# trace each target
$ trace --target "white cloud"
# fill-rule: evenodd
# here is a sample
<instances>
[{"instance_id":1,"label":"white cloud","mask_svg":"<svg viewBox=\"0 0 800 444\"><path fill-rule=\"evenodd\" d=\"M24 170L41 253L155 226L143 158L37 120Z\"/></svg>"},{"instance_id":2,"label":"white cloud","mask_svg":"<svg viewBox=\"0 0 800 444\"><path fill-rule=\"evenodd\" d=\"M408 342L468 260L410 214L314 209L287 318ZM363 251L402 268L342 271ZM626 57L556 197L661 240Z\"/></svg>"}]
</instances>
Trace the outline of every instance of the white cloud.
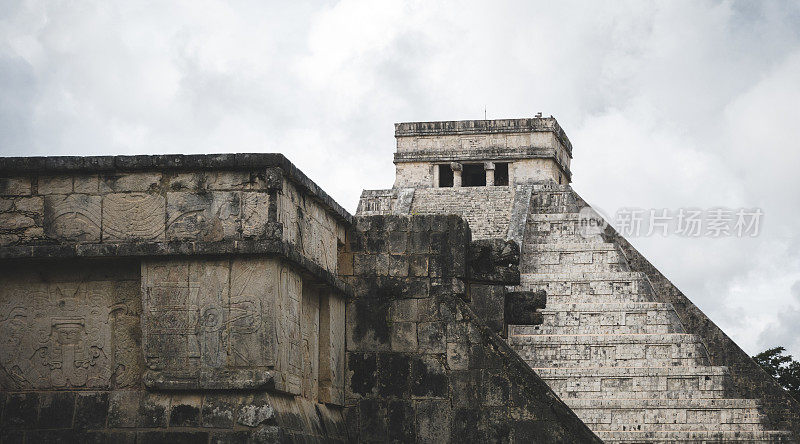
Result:
<instances>
[{"instance_id":1,"label":"white cloud","mask_svg":"<svg viewBox=\"0 0 800 444\"><path fill-rule=\"evenodd\" d=\"M201 0L189 2L21 1L6 3L0 11L0 155L24 155L281 151L347 208L354 210L361 188L387 188L393 183L393 123L398 121L481 118L485 106L490 118L529 116L539 111L556 116L574 143L574 187L589 201L607 210L630 206L662 208L725 206L761 207L766 212L760 237L752 239L637 238L636 246L751 354L779 340L800 356L800 345L790 335L798 331L791 288L800 278L800 240L797 233L800 150L800 113L795 111L800 99L800 7L792 2L453 2L343 0L317 3Z\"/></svg>"}]
</instances>

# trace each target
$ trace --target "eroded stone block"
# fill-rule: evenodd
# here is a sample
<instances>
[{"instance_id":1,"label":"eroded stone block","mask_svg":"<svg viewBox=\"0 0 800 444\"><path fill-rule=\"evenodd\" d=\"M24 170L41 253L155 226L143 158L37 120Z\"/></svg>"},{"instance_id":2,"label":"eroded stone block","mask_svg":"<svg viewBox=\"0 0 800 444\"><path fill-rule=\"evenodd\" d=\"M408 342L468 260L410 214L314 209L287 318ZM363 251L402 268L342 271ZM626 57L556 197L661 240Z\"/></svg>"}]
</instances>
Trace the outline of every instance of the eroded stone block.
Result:
<instances>
[{"instance_id":1,"label":"eroded stone block","mask_svg":"<svg viewBox=\"0 0 800 444\"><path fill-rule=\"evenodd\" d=\"M199 395L192 395L188 396L174 396L170 408L169 423L170 427L198 427L200 423L201 404L202 400Z\"/></svg>"},{"instance_id":2,"label":"eroded stone block","mask_svg":"<svg viewBox=\"0 0 800 444\"><path fill-rule=\"evenodd\" d=\"M35 220L32 218L26 215L18 213L0 213L0 226L7 230L14 230L23 229L35 226Z\"/></svg>"},{"instance_id":3,"label":"eroded stone block","mask_svg":"<svg viewBox=\"0 0 800 444\"><path fill-rule=\"evenodd\" d=\"M235 388L243 389L273 386L284 391L283 385L288 384L292 390L299 390L299 379L302 374L299 301L301 288L300 276L281 266L276 259L242 259L229 260L149 261L143 264L142 290L144 295L143 333L145 354L149 371L145 383L152 387L164 389Z\"/></svg>"},{"instance_id":4,"label":"eroded stone block","mask_svg":"<svg viewBox=\"0 0 800 444\"><path fill-rule=\"evenodd\" d=\"M68 194L73 192L73 176L40 176L38 179L38 194Z\"/></svg>"},{"instance_id":5,"label":"eroded stone block","mask_svg":"<svg viewBox=\"0 0 800 444\"><path fill-rule=\"evenodd\" d=\"M242 195L242 214L241 218L242 236L261 238L267 236L269 233L267 229L269 221L268 219L269 207L269 195L265 193L249 192L244 192Z\"/></svg>"},{"instance_id":6,"label":"eroded stone block","mask_svg":"<svg viewBox=\"0 0 800 444\"><path fill-rule=\"evenodd\" d=\"M166 216L167 220L166 236L170 240L184 240L193 239L207 241L216 241L237 236L239 231L241 202L239 193L233 192L209 192L205 193L177 192L169 192L167 196Z\"/></svg>"},{"instance_id":7,"label":"eroded stone block","mask_svg":"<svg viewBox=\"0 0 800 444\"><path fill-rule=\"evenodd\" d=\"M16 196L14 195L22 196L31 194L31 182L29 178L25 177L2 177L0 180L0 195L7 196Z\"/></svg>"},{"instance_id":8,"label":"eroded stone block","mask_svg":"<svg viewBox=\"0 0 800 444\"><path fill-rule=\"evenodd\" d=\"M97 429L105 427L107 415L109 407L109 396L108 392L90 392L77 394L75 410L75 423L74 425L76 429Z\"/></svg>"},{"instance_id":9,"label":"eroded stone block","mask_svg":"<svg viewBox=\"0 0 800 444\"><path fill-rule=\"evenodd\" d=\"M102 214L101 197L84 194L72 194L68 195L49 195L44 198L44 220L45 232L47 236L55 239L99 242L101 238L101 218Z\"/></svg>"},{"instance_id":10,"label":"eroded stone block","mask_svg":"<svg viewBox=\"0 0 800 444\"><path fill-rule=\"evenodd\" d=\"M142 193L120 193L104 195L102 215L103 241L143 240L164 241L165 217L165 200L162 196Z\"/></svg>"},{"instance_id":11,"label":"eroded stone block","mask_svg":"<svg viewBox=\"0 0 800 444\"><path fill-rule=\"evenodd\" d=\"M95 194L99 192L99 179L97 175L76 175L73 180L73 188L75 193Z\"/></svg>"},{"instance_id":12,"label":"eroded stone block","mask_svg":"<svg viewBox=\"0 0 800 444\"><path fill-rule=\"evenodd\" d=\"M146 192L158 189L162 175L161 173L153 173L141 172L139 173L103 175L100 179L99 187L100 193L121 192Z\"/></svg>"}]
</instances>

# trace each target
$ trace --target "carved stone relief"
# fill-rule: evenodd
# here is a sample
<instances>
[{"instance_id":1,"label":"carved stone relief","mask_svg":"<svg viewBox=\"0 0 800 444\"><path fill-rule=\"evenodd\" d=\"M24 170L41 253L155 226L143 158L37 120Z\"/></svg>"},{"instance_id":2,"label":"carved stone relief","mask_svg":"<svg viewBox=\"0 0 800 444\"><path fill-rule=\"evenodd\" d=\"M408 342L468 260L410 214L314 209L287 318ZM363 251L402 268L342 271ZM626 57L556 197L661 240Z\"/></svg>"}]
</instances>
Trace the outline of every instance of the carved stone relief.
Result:
<instances>
[{"instance_id":1,"label":"carved stone relief","mask_svg":"<svg viewBox=\"0 0 800 444\"><path fill-rule=\"evenodd\" d=\"M157 261L145 262L142 267L144 303L143 329L145 356L149 369L185 379L198 379L203 372L223 372L235 369L280 368L276 353L278 347L290 347L290 342L281 342L280 328L276 329L274 313L282 313L276 305L276 295L279 291L280 264L275 259L234 259L218 261L203 260L185 261ZM294 318L297 324L297 310L292 314L281 314Z\"/></svg>"},{"instance_id":2,"label":"carved stone relief","mask_svg":"<svg viewBox=\"0 0 800 444\"><path fill-rule=\"evenodd\" d=\"M102 216L103 226L103 240L144 240L163 241L165 224L165 198L159 195L140 193L120 193L104 195Z\"/></svg>"},{"instance_id":3,"label":"carved stone relief","mask_svg":"<svg viewBox=\"0 0 800 444\"><path fill-rule=\"evenodd\" d=\"M327 270L335 272L337 255L336 242L336 221L327 214L318 204L311 200L302 198L290 184L284 184L279 201L279 212L278 217L284 228L284 237L286 241L294 245L307 257Z\"/></svg>"},{"instance_id":4,"label":"carved stone relief","mask_svg":"<svg viewBox=\"0 0 800 444\"><path fill-rule=\"evenodd\" d=\"M302 371L302 393L304 397L311 399L317 399L319 383L319 371L320 309L320 299L319 290L309 286L303 288L302 300L301 333Z\"/></svg>"},{"instance_id":5,"label":"carved stone relief","mask_svg":"<svg viewBox=\"0 0 800 444\"><path fill-rule=\"evenodd\" d=\"M275 330L276 343L278 347L277 353L276 368L281 370L282 381L278 381L282 390L291 393L299 393L301 388L302 362L300 324L300 316L302 292L302 281L299 274L287 267L280 267L279 289L276 299L277 304L276 311L278 324Z\"/></svg>"},{"instance_id":6,"label":"carved stone relief","mask_svg":"<svg viewBox=\"0 0 800 444\"><path fill-rule=\"evenodd\" d=\"M3 373L0 377L0 386L9 389L60 389L121 387L136 384L139 376L139 353L129 327L138 320L135 311L136 285L128 285L124 282L83 280L48 282L30 272L20 277L11 277L0 282L0 363Z\"/></svg>"},{"instance_id":7,"label":"carved stone relief","mask_svg":"<svg viewBox=\"0 0 800 444\"><path fill-rule=\"evenodd\" d=\"M218 241L224 238L234 237L239 233L240 201L239 193L214 191L205 193L181 192L173 192L167 193L167 236L170 240L177 239L196 239L206 241Z\"/></svg>"},{"instance_id":8,"label":"carved stone relief","mask_svg":"<svg viewBox=\"0 0 800 444\"><path fill-rule=\"evenodd\" d=\"M101 233L101 197L84 194L71 194L69 195L53 195L45 196L44 203L44 215L45 233L48 237L60 239L83 241L100 241Z\"/></svg>"},{"instance_id":9,"label":"carved stone relief","mask_svg":"<svg viewBox=\"0 0 800 444\"><path fill-rule=\"evenodd\" d=\"M266 235L266 228L268 224L269 196L267 193L252 192L244 192L242 195L242 235L245 237L255 237L260 238Z\"/></svg>"}]
</instances>

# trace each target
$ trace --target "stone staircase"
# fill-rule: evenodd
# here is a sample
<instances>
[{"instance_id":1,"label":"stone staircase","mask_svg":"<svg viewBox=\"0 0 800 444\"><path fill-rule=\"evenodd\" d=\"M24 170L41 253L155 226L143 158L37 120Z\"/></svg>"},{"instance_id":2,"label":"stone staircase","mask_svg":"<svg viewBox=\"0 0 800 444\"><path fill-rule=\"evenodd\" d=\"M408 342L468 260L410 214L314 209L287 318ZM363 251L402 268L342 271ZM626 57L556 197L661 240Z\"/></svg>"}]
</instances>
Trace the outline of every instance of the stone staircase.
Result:
<instances>
[{"instance_id":1,"label":"stone staircase","mask_svg":"<svg viewBox=\"0 0 800 444\"><path fill-rule=\"evenodd\" d=\"M608 442L662 443L677 442L791 442L789 432L764 430L757 400L739 398L731 385L727 367L711 366L705 346L699 336L686 333L671 304L660 302L644 273L632 271L616 244L605 242L600 234L582 232L579 211L586 205L568 186L547 184L535 186L530 203L522 250L520 290L546 289L548 295L543 324L536 326L510 326L508 342L599 437Z\"/></svg>"}]
</instances>

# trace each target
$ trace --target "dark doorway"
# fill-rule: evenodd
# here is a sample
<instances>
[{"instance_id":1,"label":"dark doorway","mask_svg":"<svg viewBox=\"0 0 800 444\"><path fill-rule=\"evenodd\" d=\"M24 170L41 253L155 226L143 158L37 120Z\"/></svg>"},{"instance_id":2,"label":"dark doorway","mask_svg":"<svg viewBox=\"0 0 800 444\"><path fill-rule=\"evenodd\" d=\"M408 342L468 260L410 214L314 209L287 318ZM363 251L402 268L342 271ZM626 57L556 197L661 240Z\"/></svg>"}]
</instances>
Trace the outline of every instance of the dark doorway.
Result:
<instances>
[{"instance_id":1,"label":"dark doorway","mask_svg":"<svg viewBox=\"0 0 800 444\"><path fill-rule=\"evenodd\" d=\"M439 180L438 187L453 187L453 172L449 164L445 164L443 165L438 165L439 171Z\"/></svg>"},{"instance_id":2,"label":"dark doorway","mask_svg":"<svg viewBox=\"0 0 800 444\"><path fill-rule=\"evenodd\" d=\"M463 164L462 181L462 186L467 187L486 186L486 180L484 167L482 163L480 164Z\"/></svg>"},{"instance_id":3,"label":"dark doorway","mask_svg":"<svg viewBox=\"0 0 800 444\"><path fill-rule=\"evenodd\" d=\"M499 186L508 186L509 182L509 176L508 163L495 163L494 185Z\"/></svg>"}]
</instances>

